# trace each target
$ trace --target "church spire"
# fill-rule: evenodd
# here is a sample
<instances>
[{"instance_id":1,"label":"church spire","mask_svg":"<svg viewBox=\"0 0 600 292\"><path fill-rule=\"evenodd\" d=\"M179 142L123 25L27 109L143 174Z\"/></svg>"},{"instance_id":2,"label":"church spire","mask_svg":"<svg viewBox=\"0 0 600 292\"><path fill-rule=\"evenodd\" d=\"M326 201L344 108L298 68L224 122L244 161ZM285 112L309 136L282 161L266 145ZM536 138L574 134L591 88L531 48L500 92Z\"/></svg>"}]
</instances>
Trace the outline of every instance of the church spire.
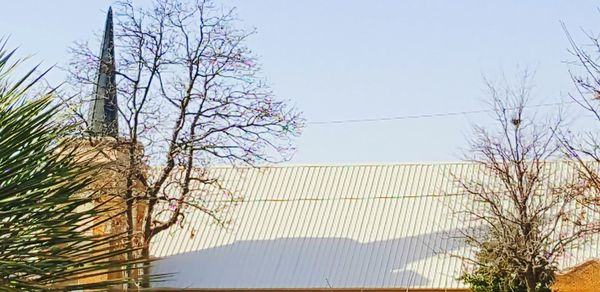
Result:
<instances>
[{"instance_id":1,"label":"church spire","mask_svg":"<svg viewBox=\"0 0 600 292\"><path fill-rule=\"evenodd\" d=\"M103 136L118 137L118 109L116 92L114 47L113 32L113 23L112 8L109 8L106 20L105 28L100 55L100 61L96 86L94 93L94 99L90 109L90 113L88 123L88 131L91 136Z\"/></svg>"}]
</instances>

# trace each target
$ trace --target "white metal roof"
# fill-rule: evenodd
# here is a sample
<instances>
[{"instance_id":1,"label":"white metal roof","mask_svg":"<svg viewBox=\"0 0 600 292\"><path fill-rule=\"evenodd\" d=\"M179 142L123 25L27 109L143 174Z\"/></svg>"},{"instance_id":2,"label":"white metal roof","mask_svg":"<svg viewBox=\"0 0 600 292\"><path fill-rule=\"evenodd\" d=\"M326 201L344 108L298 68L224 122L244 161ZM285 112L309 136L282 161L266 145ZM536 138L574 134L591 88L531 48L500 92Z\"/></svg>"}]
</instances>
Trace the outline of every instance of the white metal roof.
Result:
<instances>
[{"instance_id":1,"label":"white metal roof","mask_svg":"<svg viewBox=\"0 0 600 292\"><path fill-rule=\"evenodd\" d=\"M263 168L216 168L210 170L213 176L219 177L226 188L244 199L234 207L227 210L226 217L232 220L225 229L215 225L208 216L197 210L187 216L188 224L158 235L152 243L152 255L164 258L156 264L154 272L176 272L171 280L160 285L172 287L217 288L389 288L401 287L422 288L464 288L457 278L461 270L461 262L450 254L463 254L469 250L459 241L451 238L459 229L466 227L451 212L452 206L464 206L468 197L460 194L449 173L461 176L477 173L476 165L465 163L437 164L267 167ZM598 256L596 247L585 250L585 257ZM578 254L569 263L574 264L584 256Z\"/></svg>"}]
</instances>

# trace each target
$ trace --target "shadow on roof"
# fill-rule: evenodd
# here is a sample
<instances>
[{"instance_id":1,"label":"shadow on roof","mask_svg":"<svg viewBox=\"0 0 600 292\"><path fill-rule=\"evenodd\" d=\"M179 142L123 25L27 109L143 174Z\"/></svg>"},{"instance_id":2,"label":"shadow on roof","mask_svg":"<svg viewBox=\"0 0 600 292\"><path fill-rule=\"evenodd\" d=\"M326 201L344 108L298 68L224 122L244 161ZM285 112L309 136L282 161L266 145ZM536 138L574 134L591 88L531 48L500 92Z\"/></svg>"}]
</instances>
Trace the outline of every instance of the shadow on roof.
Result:
<instances>
[{"instance_id":1,"label":"shadow on roof","mask_svg":"<svg viewBox=\"0 0 600 292\"><path fill-rule=\"evenodd\" d=\"M333 288L366 287L370 288L413 287L456 286L457 266L450 258L449 253L464 247L463 243L453 239L447 231L402 238L363 243L348 238L285 238L270 240L239 241L231 244L166 257L157 263L153 271L157 273L176 273L172 279L159 285L165 287L192 288ZM413 262L430 259L432 260L418 266L410 266Z\"/></svg>"}]
</instances>

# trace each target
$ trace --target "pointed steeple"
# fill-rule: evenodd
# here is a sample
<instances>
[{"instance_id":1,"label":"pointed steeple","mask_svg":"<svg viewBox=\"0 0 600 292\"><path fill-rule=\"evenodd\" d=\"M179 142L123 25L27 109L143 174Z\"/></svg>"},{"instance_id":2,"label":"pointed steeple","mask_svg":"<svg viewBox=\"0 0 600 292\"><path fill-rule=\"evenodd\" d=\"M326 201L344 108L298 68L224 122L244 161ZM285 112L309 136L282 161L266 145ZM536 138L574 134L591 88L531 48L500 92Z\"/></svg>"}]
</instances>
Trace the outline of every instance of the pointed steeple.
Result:
<instances>
[{"instance_id":1,"label":"pointed steeple","mask_svg":"<svg viewBox=\"0 0 600 292\"><path fill-rule=\"evenodd\" d=\"M116 90L115 55L114 57L113 23L112 8L109 8L106 20L105 28L100 55L100 61L96 86L94 93L94 99L90 109L90 113L88 123L88 131L91 136L105 136L118 137L118 110Z\"/></svg>"}]
</instances>

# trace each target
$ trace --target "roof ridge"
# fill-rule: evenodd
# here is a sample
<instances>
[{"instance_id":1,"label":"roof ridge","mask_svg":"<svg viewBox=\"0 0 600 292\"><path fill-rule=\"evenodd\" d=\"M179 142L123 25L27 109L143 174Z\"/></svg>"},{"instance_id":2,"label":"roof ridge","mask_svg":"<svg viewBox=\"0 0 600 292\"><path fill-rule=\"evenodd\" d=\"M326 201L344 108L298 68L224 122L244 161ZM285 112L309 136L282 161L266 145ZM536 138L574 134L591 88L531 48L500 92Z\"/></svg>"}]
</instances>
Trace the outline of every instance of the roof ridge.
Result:
<instances>
[{"instance_id":1,"label":"roof ridge","mask_svg":"<svg viewBox=\"0 0 600 292\"><path fill-rule=\"evenodd\" d=\"M313 164L309 163L293 163L289 164L285 163L268 165L246 166L219 165L209 166L208 169L229 169L233 168L242 169L250 169L254 168L258 169L279 168L307 168L330 167L366 167L389 166L413 166L452 165L469 165L474 164L477 162L469 161L437 161L415 162L375 162L371 163L367 162L347 163L317 163ZM568 162L568 159L556 159L554 160L548 160L547 162L555 163L562 162Z\"/></svg>"},{"instance_id":2,"label":"roof ridge","mask_svg":"<svg viewBox=\"0 0 600 292\"><path fill-rule=\"evenodd\" d=\"M361 162L353 163L317 163L313 164L309 163L293 163L289 164L285 163L278 164L262 165L251 166L247 165L215 165L206 167L209 169L259 169L286 168L309 168L332 167L368 167L391 166L423 166L446 165L471 165L477 163L472 161L430 161L428 162L383 162L365 163ZM551 163L568 162L572 160L567 159L555 159L545 161ZM154 165L149 167L152 169L160 169L160 166ZM197 169L202 169L202 167L197 167Z\"/></svg>"}]
</instances>

